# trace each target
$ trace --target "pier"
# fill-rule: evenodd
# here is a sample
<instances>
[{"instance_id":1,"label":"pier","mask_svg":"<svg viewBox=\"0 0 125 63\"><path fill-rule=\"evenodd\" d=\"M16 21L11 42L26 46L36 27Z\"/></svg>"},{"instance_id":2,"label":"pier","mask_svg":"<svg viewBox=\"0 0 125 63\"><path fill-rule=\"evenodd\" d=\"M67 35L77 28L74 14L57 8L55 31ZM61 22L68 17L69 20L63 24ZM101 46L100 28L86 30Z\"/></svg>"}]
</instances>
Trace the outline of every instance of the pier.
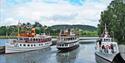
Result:
<instances>
[{"instance_id":1,"label":"pier","mask_svg":"<svg viewBox=\"0 0 125 63\"><path fill-rule=\"evenodd\" d=\"M79 43L92 43L96 42L96 40L100 37L79 37ZM58 39L54 38L52 40L54 46L56 44L57 40Z\"/></svg>"},{"instance_id":2,"label":"pier","mask_svg":"<svg viewBox=\"0 0 125 63\"><path fill-rule=\"evenodd\" d=\"M4 53L5 51L5 46L0 46L0 54Z\"/></svg>"}]
</instances>

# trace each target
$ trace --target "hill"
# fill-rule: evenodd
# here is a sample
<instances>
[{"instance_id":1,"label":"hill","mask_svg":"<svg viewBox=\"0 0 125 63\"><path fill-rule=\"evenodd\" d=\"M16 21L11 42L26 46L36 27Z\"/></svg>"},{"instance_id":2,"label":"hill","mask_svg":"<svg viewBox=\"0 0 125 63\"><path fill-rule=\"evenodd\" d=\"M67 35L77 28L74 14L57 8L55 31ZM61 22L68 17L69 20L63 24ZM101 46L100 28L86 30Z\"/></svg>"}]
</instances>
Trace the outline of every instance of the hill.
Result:
<instances>
[{"instance_id":1,"label":"hill","mask_svg":"<svg viewBox=\"0 0 125 63\"><path fill-rule=\"evenodd\" d=\"M89 31L96 31L98 29L96 27L88 25L54 25L49 28L57 30L60 29L67 29L65 28L70 29L71 29L71 28L84 30Z\"/></svg>"}]
</instances>

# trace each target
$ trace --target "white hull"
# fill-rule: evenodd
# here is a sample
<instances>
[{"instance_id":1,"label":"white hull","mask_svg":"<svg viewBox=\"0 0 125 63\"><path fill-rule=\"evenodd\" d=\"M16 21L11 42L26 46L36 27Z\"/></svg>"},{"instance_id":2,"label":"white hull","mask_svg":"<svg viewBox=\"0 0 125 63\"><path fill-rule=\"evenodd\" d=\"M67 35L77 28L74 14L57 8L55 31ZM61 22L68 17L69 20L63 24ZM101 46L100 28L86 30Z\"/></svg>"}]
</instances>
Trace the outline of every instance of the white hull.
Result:
<instances>
[{"instance_id":1,"label":"white hull","mask_svg":"<svg viewBox=\"0 0 125 63\"><path fill-rule=\"evenodd\" d=\"M19 44L15 46L13 45L6 45L5 49L5 53L10 53L23 52L34 50L43 49L44 48L51 47L49 46L53 43L51 42L45 42L47 43L16 43ZM30 45L33 44L34 45L35 44L35 46L28 46L26 45ZM21 45L25 44L25 46L18 46L21 44L23 44ZM43 45L40 45L41 44Z\"/></svg>"}]
</instances>

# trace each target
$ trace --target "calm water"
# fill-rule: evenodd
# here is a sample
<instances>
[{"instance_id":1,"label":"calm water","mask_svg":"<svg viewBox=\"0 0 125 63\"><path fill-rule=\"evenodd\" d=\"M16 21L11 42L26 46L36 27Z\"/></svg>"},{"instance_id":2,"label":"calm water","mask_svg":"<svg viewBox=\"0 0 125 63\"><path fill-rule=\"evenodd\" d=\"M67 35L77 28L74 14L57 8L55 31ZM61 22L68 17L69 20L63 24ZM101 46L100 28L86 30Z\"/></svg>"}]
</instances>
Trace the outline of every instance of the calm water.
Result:
<instances>
[{"instance_id":1,"label":"calm water","mask_svg":"<svg viewBox=\"0 0 125 63\"><path fill-rule=\"evenodd\" d=\"M95 54L94 56L95 48L95 43L88 43L90 44L84 43L86 44L80 44L80 47L78 49L68 52L62 53L64 52L58 52L60 51L56 49L56 46L52 46L52 47L40 50L27 52L20 53L8 54L4 54L0 55L0 63L96 63L95 60ZM7 40L2 40L2 42L5 41ZM2 45L5 43L0 43Z\"/></svg>"}]
</instances>

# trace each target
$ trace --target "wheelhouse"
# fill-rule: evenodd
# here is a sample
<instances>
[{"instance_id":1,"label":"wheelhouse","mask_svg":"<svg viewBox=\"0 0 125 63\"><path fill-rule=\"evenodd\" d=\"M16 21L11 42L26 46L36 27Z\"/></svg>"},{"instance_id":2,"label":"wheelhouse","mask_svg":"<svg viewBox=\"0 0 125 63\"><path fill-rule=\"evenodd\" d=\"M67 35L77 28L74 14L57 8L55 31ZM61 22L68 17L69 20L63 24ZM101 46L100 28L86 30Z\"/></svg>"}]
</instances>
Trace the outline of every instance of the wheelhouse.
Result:
<instances>
[{"instance_id":1,"label":"wheelhouse","mask_svg":"<svg viewBox=\"0 0 125 63\"><path fill-rule=\"evenodd\" d=\"M102 38L102 42L112 42L112 38Z\"/></svg>"}]
</instances>

